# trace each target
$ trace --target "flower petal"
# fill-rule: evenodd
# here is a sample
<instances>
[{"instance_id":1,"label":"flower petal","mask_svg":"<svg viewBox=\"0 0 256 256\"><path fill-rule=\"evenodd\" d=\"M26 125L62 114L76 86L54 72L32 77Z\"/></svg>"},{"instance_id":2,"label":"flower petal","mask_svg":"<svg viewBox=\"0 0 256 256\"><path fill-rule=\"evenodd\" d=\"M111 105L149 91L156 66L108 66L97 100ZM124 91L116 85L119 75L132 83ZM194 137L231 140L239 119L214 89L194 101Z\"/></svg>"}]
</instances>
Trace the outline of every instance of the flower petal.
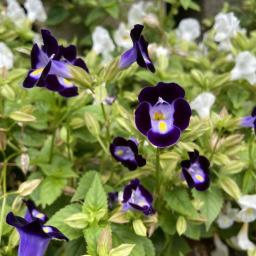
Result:
<instances>
[{"instance_id":1,"label":"flower petal","mask_svg":"<svg viewBox=\"0 0 256 256\"><path fill-rule=\"evenodd\" d=\"M43 40L44 46L43 44L42 48L47 54L50 58L53 54L58 54L59 48L57 40L52 36L49 30L43 29L42 28L41 32Z\"/></svg>"},{"instance_id":2,"label":"flower petal","mask_svg":"<svg viewBox=\"0 0 256 256\"><path fill-rule=\"evenodd\" d=\"M120 69L124 69L128 67L136 61L137 57L137 51L136 47L132 47L132 48L123 53L120 59L119 63L119 67Z\"/></svg>"},{"instance_id":3,"label":"flower petal","mask_svg":"<svg viewBox=\"0 0 256 256\"><path fill-rule=\"evenodd\" d=\"M173 102L174 106L174 125L179 128L182 131L188 127L191 115L191 109L187 101L181 98L177 99Z\"/></svg>"},{"instance_id":4,"label":"flower petal","mask_svg":"<svg viewBox=\"0 0 256 256\"><path fill-rule=\"evenodd\" d=\"M180 129L174 126L166 133L164 134L154 132L152 128L148 131L147 136L149 141L154 145L161 148L170 146L176 143L180 137L181 132Z\"/></svg>"},{"instance_id":5,"label":"flower petal","mask_svg":"<svg viewBox=\"0 0 256 256\"><path fill-rule=\"evenodd\" d=\"M137 24L133 26L135 27L131 30L130 35L133 42L137 42L139 40L144 27L144 26L140 24Z\"/></svg>"},{"instance_id":6,"label":"flower petal","mask_svg":"<svg viewBox=\"0 0 256 256\"><path fill-rule=\"evenodd\" d=\"M149 103L145 102L142 102L138 107L135 112L135 123L137 128L142 134L147 135L147 133L151 128L151 121L149 111L150 107Z\"/></svg>"},{"instance_id":7,"label":"flower petal","mask_svg":"<svg viewBox=\"0 0 256 256\"><path fill-rule=\"evenodd\" d=\"M66 59L70 62L73 62L76 58L77 53L76 48L74 45L70 45L67 47L62 47L61 50L64 57Z\"/></svg>"}]
</instances>

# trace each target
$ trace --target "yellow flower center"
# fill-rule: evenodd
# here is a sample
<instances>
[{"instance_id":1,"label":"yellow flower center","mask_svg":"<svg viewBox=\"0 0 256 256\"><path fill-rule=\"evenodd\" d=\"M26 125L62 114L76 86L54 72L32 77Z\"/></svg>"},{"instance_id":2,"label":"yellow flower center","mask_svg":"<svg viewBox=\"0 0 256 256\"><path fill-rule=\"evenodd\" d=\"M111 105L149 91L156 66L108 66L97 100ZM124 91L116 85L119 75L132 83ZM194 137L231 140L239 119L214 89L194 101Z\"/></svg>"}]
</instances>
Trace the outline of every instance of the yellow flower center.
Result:
<instances>
[{"instance_id":1,"label":"yellow flower center","mask_svg":"<svg viewBox=\"0 0 256 256\"><path fill-rule=\"evenodd\" d=\"M64 78L63 77L63 81L65 85L71 86L72 84L72 82Z\"/></svg>"},{"instance_id":2,"label":"yellow flower center","mask_svg":"<svg viewBox=\"0 0 256 256\"><path fill-rule=\"evenodd\" d=\"M153 119L158 121L161 120L165 120L165 115L161 112L156 111L154 114Z\"/></svg>"},{"instance_id":3,"label":"yellow flower center","mask_svg":"<svg viewBox=\"0 0 256 256\"><path fill-rule=\"evenodd\" d=\"M201 175L197 174L196 176L195 174L195 177L198 181L203 182L204 180L204 179Z\"/></svg>"},{"instance_id":4,"label":"yellow flower center","mask_svg":"<svg viewBox=\"0 0 256 256\"><path fill-rule=\"evenodd\" d=\"M40 213L37 213L35 217L40 219L43 218L44 218L44 214Z\"/></svg>"},{"instance_id":5,"label":"yellow flower center","mask_svg":"<svg viewBox=\"0 0 256 256\"><path fill-rule=\"evenodd\" d=\"M167 131L167 125L165 121L159 121L159 124L158 124L160 132L164 132L163 133Z\"/></svg>"},{"instance_id":6,"label":"yellow flower center","mask_svg":"<svg viewBox=\"0 0 256 256\"><path fill-rule=\"evenodd\" d=\"M38 68L40 69L37 69L32 72L31 73L32 76L37 76L41 74L43 70L43 68Z\"/></svg>"},{"instance_id":7,"label":"yellow flower center","mask_svg":"<svg viewBox=\"0 0 256 256\"><path fill-rule=\"evenodd\" d=\"M43 231L46 233L48 233L52 232L52 229L49 227L43 227Z\"/></svg>"},{"instance_id":8,"label":"yellow flower center","mask_svg":"<svg viewBox=\"0 0 256 256\"><path fill-rule=\"evenodd\" d=\"M124 153L124 151L122 150L117 150L116 154L119 156L122 156Z\"/></svg>"}]
</instances>

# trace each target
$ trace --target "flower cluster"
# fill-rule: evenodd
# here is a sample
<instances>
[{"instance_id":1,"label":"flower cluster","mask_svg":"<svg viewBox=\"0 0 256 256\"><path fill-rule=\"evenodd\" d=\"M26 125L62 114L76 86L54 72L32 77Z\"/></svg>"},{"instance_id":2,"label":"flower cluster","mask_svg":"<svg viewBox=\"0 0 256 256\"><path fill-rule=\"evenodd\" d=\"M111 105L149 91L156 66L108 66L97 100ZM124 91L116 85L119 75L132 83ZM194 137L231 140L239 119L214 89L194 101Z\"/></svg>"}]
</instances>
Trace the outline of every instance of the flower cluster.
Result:
<instances>
[{"instance_id":1,"label":"flower cluster","mask_svg":"<svg viewBox=\"0 0 256 256\"><path fill-rule=\"evenodd\" d=\"M47 220L47 216L36 209L35 204L31 201L25 201L27 207L27 211L24 218L17 216L15 216L12 212L8 213L6 218L6 222L10 225L15 227L19 233L20 237L20 240L18 252L18 256L43 256L47 249L50 241L54 238L68 241L68 238L61 233L58 229L52 226L44 225Z\"/></svg>"},{"instance_id":2,"label":"flower cluster","mask_svg":"<svg viewBox=\"0 0 256 256\"><path fill-rule=\"evenodd\" d=\"M89 72L87 67L85 63L81 58L77 58L76 48L73 44L67 47L60 46L55 38L51 34L48 30L42 30L41 32L43 40L43 44L40 49L39 45L35 43L31 51L31 68L28 73L22 85L26 88L31 88L35 86L44 87L50 90L58 92L61 95L65 97L72 97L78 95L78 88L69 80L72 76L70 70L71 65L77 66L83 69L87 72Z\"/></svg>"}]
</instances>

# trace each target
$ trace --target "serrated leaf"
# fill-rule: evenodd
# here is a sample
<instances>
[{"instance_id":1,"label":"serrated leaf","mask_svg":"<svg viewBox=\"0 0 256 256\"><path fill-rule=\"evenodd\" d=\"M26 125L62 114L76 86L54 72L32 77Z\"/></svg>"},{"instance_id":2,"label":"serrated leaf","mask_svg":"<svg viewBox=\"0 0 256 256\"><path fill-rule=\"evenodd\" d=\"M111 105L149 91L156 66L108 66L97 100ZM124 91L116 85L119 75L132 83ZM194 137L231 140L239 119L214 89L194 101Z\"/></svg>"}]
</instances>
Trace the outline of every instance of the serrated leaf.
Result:
<instances>
[{"instance_id":1,"label":"serrated leaf","mask_svg":"<svg viewBox=\"0 0 256 256\"><path fill-rule=\"evenodd\" d=\"M65 223L71 227L73 228L82 229L86 227L88 223L87 220L87 215L86 215L82 213L76 213L72 215L65 219L64 222Z\"/></svg>"},{"instance_id":2,"label":"serrated leaf","mask_svg":"<svg viewBox=\"0 0 256 256\"><path fill-rule=\"evenodd\" d=\"M97 174L97 172L95 171L88 171L80 178L77 190L76 191L71 200L72 202L77 201L79 200L84 199L89 189L92 182Z\"/></svg>"},{"instance_id":3,"label":"serrated leaf","mask_svg":"<svg viewBox=\"0 0 256 256\"><path fill-rule=\"evenodd\" d=\"M69 205L63 208L54 214L51 218L47 223L47 225L51 225L57 228L62 232L71 240L77 239L78 237L82 236L82 231L78 229L74 229L67 225L64 221L66 219L74 214L81 212L81 206L77 204L71 204L73 205Z\"/></svg>"},{"instance_id":4,"label":"serrated leaf","mask_svg":"<svg viewBox=\"0 0 256 256\"><path fill-rule=\"evenodd\" d=\"M166 193L165 200L167 204L168 207L183 215L188 216L194 217L198 215L198 214L193 206L192 202L186 189L182 188L177 188L174 190L170 191Z\"/></svg>"},{"instance_id":5,"label":"serrated leaf","mask_svg":"<svg viewBox=\"0 0 256 256\"><path fill-rule=\"evenodd\" d=\"M222 207L223 203L223 196L219 188L217 188L212 187L206 191L198 191L194 189L192 190L193 195L196 199L200 199L203 203L203 205L200 211L203 216L207 218L207 220L205 224L207 230L209 229L213 221L215 220L219 213Z\"/></svg>"},{"instance_id":6,"label":"serrated leaf","mask_svg":"<svg viewBox=\"0 0 256 256\"><path fill-rule=\"evenodd\" d=\"M106 226L101 232L97 241L97 251L99 256L103 256L108 255L112 247L112 235L110 226Z\"/></svg>"},{"instance_id":7,"label":"serrated leaf","mask_svg":"<svg viewBox=\"0 0 256 256\"><path fill-rule=\"evenodd\" d=\"M62 191L65 186L67 182L67 180L66 179L51 177L49 176L44 179L40 186L40 202L43 206L44 207L53 203L62 193Z\"/></svg>"},{"instance_id":8,"label":"serrated leaf","mask_svg":"<svg viewBox=\"0 0 256 256\"><path fill-rule=\"evenodd\" d=\"M241 193L240 189L234 180L229 177L222 176L219 180L219 183L221 187L225 192L236 200L240 199Z\"/></svg>"},{"instance_id":9,"label":"serrated leaf","mask_svg":"<svg viewBox=\"0 0 256 256\"><path fill-rule=\"evenodd\" d=\"M97 242L100 234L103 229L104 228L96 227L89 227L91 228L87 228L84 232L84 236L87 244L87 253L94 256L94 255L98 255L97 252Z\"/></svg>"}]
</instances>

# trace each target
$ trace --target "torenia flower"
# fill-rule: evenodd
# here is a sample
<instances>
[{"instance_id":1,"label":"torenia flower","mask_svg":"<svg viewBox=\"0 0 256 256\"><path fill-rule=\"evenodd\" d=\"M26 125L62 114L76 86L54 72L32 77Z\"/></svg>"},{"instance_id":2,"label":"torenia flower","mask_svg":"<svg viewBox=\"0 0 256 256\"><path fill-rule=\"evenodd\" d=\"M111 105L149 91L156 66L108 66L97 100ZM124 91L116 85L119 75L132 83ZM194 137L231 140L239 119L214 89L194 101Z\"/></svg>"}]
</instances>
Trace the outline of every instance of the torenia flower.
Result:
<instances>
[{"instance_id":1,"label":"torenia flower","mask_svg":"<svg viewBox=\"0 0 256 256\"><path fill-rule=\"evenodd\" d=\"M130 39L130 31L128 27L123 23L120 23L118 28L114 33L114 38L115 42L118 46L123 48L128 49L132 47L132 41Z\"/></svg>"},{"instance_id":2,"label":"torenia flower","mask_svg":"<svg viewBox=\"0 0 256 256\"><path fill-rule=\"evenodd\" d=\"M231 240L234 245L235 246L242 250L251 250L255 249L255 244L250 241L248 235L248 231L249 227L248 223L244 223L241 229L236 237L232 237Z\"/></svg>"},{"instance_id":3,"label":"torenia flower","mask_svg":"<svg viewBox=\"0 0 256 256\"><path fill-rule=\"evenodd\" d=\"M156 72L153 64L148 54L148 43L141 34L144 27L143 25L138 24L134 26L135 27L131 30L130 35L133 43L133 47L127 51L122 54L119 64L119 68L124 69L128 67L136 61L138 65L144 68L148 69L152 72Z\"/></svg>"},{"instance_id":4,"label":"torenia flower","mask_svg":"<svg viewBox=\"0 0 256 256\"><path fill-rule=\"evenodd\" d=\"M153 198L149 191L144 188L140 183L139 179L135 179L130 182L130 184L125 187L122 200L123 208L124 211L131 210L135 210L140 211L146 215L154 214L154 210L152 206L153 200Z\"/></svg>"},{"instance_id":5,"label":"torenia flower","mask_svg":"<svg viewBox=\"0 0 256 256\"><path fill-rule=\"evenodd\" d=\"M12 52L6 44L2 42L0 42L0 69L4 68L7 69L11 69L13 66L13 61L14 57Z\"/></svg>"},{"instance_id":6,"label":"torenia flower","mask_svg":"<svg viewBox=\"0 0 256 256\"><path fill-rule=\"evenodd\" d=\"M229 256L229 253L228 248L221 240L217 234L214 235L214 240L215 250L211 252L211 256Z\"/></svg>"},{"instance_id":7,"label":"torenia flower","mask_svg":"<svg viewBox=\"0 0 256 256\"><path fill-rule=\"evenodd\" d=\"M98 26L94 29L92 36L93 46L93 50L98 54L102 54L104 61L106 62L112 59L111 53L115 48L115 46L111 38L109 33L104 27Z\"/></svg>"},{"instance_id":8,"label":"torenia flower","mask_svg":"<svg viewBox=\"0 0 256 256\"><path fill-rule=\"evenodd\" d=\"M133 140L131 139L127 140L121 137L116 137L110 145L110 151L113 157L118 161L122 163L125 167L129 168L129 170L134 170L138 167L142 167L146 164L146 160L138 153L138 148L137 143Z\"/></svg>"},{"instance_id":9,"label":"torenia flower","mask_svg":"<svg viewBox=\"0 0 256 256\"><path fill-rule=\"evenodd\" d=\"M233 225L236 218L236 216L239 210L231 207L231 203L229 202L228 202L223 209L223 210L219 215L216 222L217 222L218 226L222 229L226 229L232 226Z\"/></svg>"},{"instance_id":10,"label":"torenia flower","mask_svg":"<svg viewBox=\"0 0 256 256\"><path fill-rule=\"evenodd\" d=\"M7 0L7 4L6 15L17 27L22 27L26 21L26 16L24 11L20 5L16 0Z\"/></svg>"},{"instance_id":11,"label":"torenia flower","mask_svg":"<svg viewBox=\"0 0 256 256\"><path fill-rule=\"evenodd\" d=\"M231 80L235 80L244 79L248 81L251 85L254 85L256 82L256 59L254 55L247 51L243 51L245 52L240 52L236 57L236 63L234 68L232 69L231 74Z\"/></svg>"},{"instance_id":12,"label":"torenia flower","mask_svg":"<svg viewBox=\"0 0 256 256\"><path fill-rule=\"evenodd\" d=\"M179 24L177 30L176 28L176 33L177 37L183 40L188 41L193 41L199 37L201 33L200 32L200 25L198 21L196 19L192 18L187 18L182 20L181 20Z\"/></svg>"},{"instance_id":13,"label":"torenia flower","mask_svg":"<svg viewBox=\"0 0 256 256\"><path fill-rule=\"evenodd\" d=\"M181 161L182 173L187 183L190 188L194 188L199 191L201 191L205 190L209 187L210 183L209 174L209 168L210 164L209 160L205 157L204 156L200 156L198 151L196 150L193 152L189 152L188 154L190 159L188 160Z\"/></svg>"},{"instance_id":14,"label":"torenia flower","mask_svg":"<svg viewBox=\"0 0 256 256\"><path fill-rule=\"evenodd\" d=\"M200 94L190 103L191 109L197 110L196 111L200 117L201 118L205 118L209 117L210 113L210 110L215 101L215 97L212 93L208 92L205 92Z\"/></svg>"},{"instance_id":15,"label":"torenia flower","mask_svg":"<svg viewBox=\"0 0 256 256\"><path fill-rule=\"evenodd\" d=\"M15 227L19 233L20 237L20 240L18 252L18 256L43 256L45 253L51 240L51 239L55 238L64 240L68 241L68 238L63 235L57 228L50 226L44 226L43 224L47 219L45 215L37 210L32 202L26 202L28 209L24 219L23 217L15 216L12 212L8 213L6 218L6 222L10 225Z\"/></svg>"},{"instance_id":16,"label":"torenia flower","mask_svg":"<svg viewBox=\"0 0 256 256\"><path fill-rule=\"evenodd\" d=\"M256 195L244 195L239 198L238 202L239 206L240 204L241 210L237 215L237 220L242 222L247 223L252 222L256 220Z\"/></svg>"},{"instance_id":17,"label":"torenia flower","mask_svg":"<svg viewBox=\"0 0 256 256\"><path fill-rule=\"evenodd\" d=\"M249 116L243 117L240 124L241 124L241 126L245 127L249 127L254 128L255 133L256 135L256 106L255 106L252 111L251 116Z\"/></svg>"},{"instance_id":18,"label":"torenia flower","mask_svg":"<svg viewBox=\"0 0 256 256\"><path fill-rule=\"evenodd\" d=\"M29 20L33 22L37 20L40 22L45 22L47 18L47 16L43 5L41 1L42 0L26 0L24 4L25 7L27 11L27 16Z\"/></svg>"},{"instance_id":19,"label":"torenia flower","mask_svg":"<svg viewBox=\"0 0 256 256\"><path fill-rule=\"evenodd\" d=\"M178 84L159 82L156 86L143 88L138 97L139 103L140 103L135 112L135 123L138 130L147 137L150 142L154 145L161 148L170 146L176 143L180 137L182 131L188 127L191 114L191 110L188 102L184 99L185 91Z\"/></svg>"}]
</instances>

